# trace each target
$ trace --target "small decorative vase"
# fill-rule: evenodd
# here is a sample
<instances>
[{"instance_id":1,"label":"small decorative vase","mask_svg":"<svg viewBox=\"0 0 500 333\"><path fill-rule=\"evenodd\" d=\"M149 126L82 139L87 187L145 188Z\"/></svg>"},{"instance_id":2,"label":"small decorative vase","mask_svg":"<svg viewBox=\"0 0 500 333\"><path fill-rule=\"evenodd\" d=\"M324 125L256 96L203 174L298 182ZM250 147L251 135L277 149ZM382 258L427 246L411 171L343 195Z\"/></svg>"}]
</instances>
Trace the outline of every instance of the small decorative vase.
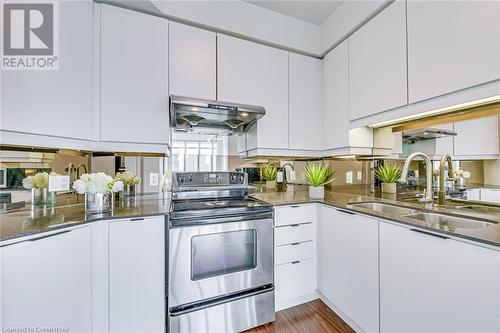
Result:
<instances>
[{"instance_id":1,"label":"small decorative vase","mask_svg":"<svg viewBox=\"0 0 500 333\"><path fill-rule=\"evenodd\" d=\"M31 198L32 200L32 205L34 205L55 204L57 200L57 193L55 192L49 192L47 188L32 188Z\"/></svg>"},{"instance_id":2,"label":"small decorative vase","mask_svg":"<svg viewBox=\"0 0 500 333\"><path fill-rule=\"evenodd\" d=\"M135 185L130 185L124 184L123 189L120 193L120 196L127 197L131 196L135 196Z\"/></svg>"},{"instance_id":3,"label":"small decorative vase","mask_svg":"<svg viewBox=\"0 0 500 333\"><path fill-rule=\"evenodd\" d=\"M397 184L395 183L382 183L382 193L386 193L393 194L397 192Z\"/></svg>"},{"instance_id":4,"label":"small decorative vase","mask_svg":"<svg viewBox=\"0 0 500 333\"><path fill-rule=\"evenodd\" d=\"M309 197L315 199L323 199L325 195L324 190L324 186L309 186Z\"/></svg>"},{"instance_id":5,"label":"small decorative vase","mask_svg":"<svg viewBox=\"0 0 500 333\"><path fill-rule=\"evenodd\" d=\"M275 189L276 187L276 181L266 181L266 189Z\"/></svg>"},{"instance_id":6,"label":"small decorative vase","mask_svg":"<svg viewBox=\"0 0 500 333\"><path fill-rule=\"evenodd\" d=\"M85 206L86 214L92 214L103 213L108 212L112 210L112 206L113 196L112 192L108 191L104 193L85 193Z\"/></svg>"}]
</instances>

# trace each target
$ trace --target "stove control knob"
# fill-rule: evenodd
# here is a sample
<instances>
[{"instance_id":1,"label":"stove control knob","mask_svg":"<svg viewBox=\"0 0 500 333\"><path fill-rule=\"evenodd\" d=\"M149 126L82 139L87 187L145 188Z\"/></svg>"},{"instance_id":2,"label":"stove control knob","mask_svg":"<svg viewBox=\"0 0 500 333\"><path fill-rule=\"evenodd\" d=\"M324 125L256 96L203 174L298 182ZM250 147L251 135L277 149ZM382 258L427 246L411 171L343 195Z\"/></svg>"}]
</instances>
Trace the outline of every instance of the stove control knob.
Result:
<instances>
[{"instance_id":1,"label":"stove control knob","mask_svg":"<svg viewBox=\"0 0 500 333\"><path fill-rule=\"evenodd\" d=\"M189 182L190 184L193 180L193 176L191 173L189 176Z\"/></svg>"},{"instance_id":2,"label":"stove control knob","mask_svg":"<svg viewBox=\"0 0 500 333\"><path fill-rule=\"evenodd\" d=\"M186 182L185 181L185 177L184 176L180 176L179 178L179 182L182 183Z\"/></svg>"}]
</instances>

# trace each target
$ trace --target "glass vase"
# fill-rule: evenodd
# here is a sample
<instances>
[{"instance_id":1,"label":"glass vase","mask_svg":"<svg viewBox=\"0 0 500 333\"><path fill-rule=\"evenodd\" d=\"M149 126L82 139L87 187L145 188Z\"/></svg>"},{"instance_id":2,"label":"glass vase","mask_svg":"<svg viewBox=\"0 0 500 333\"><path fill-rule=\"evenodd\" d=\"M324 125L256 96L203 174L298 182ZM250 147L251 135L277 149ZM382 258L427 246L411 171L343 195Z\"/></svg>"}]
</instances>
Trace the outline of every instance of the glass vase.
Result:
<instances>
[{"instance_id":1,"label":"glass vase","mask_svg":"<svg viewBox=\"0 0 500 333\"><path fill-rule=\"evenodd\" d=\"M120 196L126 197L135 196L135 185L130 185L124 184L123 189L120 193Z\"/></svg>"},{"instance_id":2,"label":"glass vase","mask_svg":"<svg viewBox=\"0 0 500 333\"><path fill-rule=\"evenodd\" d=\"M94 214L110 212L112 209L112 196L113 198L112 192L107 191L103 193L85 193L85 208L86 214Z\"/></svg>"},{"instance_id":3,"label":"glass vase","mask_svg":"<svg viewBox=\"0 0 500 333\"><path fill-rule=\"evenodd\" d=\"M35 205L55 204L57 200L57 193L55 192L49 192L47 188L32 188L31 195L32 204Z\"/></svg>"}]
</instances>

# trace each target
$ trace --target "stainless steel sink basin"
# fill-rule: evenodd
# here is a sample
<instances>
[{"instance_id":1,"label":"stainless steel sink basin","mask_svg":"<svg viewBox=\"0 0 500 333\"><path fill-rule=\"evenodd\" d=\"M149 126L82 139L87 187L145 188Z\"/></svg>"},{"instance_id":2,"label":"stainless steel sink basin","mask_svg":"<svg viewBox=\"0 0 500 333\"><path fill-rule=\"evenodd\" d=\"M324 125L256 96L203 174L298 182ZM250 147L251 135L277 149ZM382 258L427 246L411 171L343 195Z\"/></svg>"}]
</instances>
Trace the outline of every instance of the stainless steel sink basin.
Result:
<instances>
[{"instance_id":1,"label":"stainless steel sink basin","mask_svg":"<svg viewBox=\"0 0 500 333\"><path fill-rule=\"evenodd\" d=\"M419 212L418 213L410 214L405 216L406 218L415 219L421 221L425 223L425 225L436 227L445 230L452 230L457 228L468 229L472 229L483 228L489 225L496 224L494 221L488 222L458 217L435 213Z\"/></svg>"},{"instance_id":2,"label":"stainless steel sink basin","mask_svg":"<svg viewBox=\"0 0 500 333\"><path fill-rule=\"evenodd\" d=\"M366 209L382 213L390 214L394 216L398 216L412 214L417 211L409 208L408 208L390 204L375 202L365 202L361 203L353 203L351 204L354 209L359 208Z\"/></svg>"}]
</instances>

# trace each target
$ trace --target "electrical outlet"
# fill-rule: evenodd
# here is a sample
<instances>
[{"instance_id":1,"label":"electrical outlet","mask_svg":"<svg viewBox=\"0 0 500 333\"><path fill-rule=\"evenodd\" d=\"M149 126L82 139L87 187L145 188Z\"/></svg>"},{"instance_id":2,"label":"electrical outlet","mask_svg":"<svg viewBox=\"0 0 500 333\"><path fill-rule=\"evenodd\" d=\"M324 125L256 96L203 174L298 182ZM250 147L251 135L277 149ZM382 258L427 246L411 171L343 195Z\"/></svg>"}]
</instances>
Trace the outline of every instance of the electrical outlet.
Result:
<instances>
[{"instance_id":1,"label":"electrical outlet","mask_svg":"<svg viewBox=\"0 0 500 333\"><path fill-rule=\"evenodd\" d=\"M149 186L158 186L159 182L159 174L157 173L150 173L149 176Z\"/></svg>"},{"instance_id":2,"label":"electrical outlet","mask_svg":"<svg viewBox=\"0 0 500 333\"><path fill-rule=\"evenodd\" d=\"M70 188L70 177L66 175L49 175L48 184L48 190L49 192L68 191Z\"/></svg>"},{"instance_id":3,"label":"electrical outlet","mask_svg":"<svg viewBox=\"0 0 500 333\"><path fill-rule=\"evenodd\" d=\"M351 184L353 183L353 172L351 171L347 172L346 173L346 183Z\"/></svg>"},{"instance_id":4,"label":"electrical outlet","mask_svg":"<svg viewBox=\"0 0 500 333\"><path fill-rule=\"evenodd\" d=\"M362 180L362 172L361 171L357 171L357 180L360 181Z\"/></svg>"}]
</instances>

